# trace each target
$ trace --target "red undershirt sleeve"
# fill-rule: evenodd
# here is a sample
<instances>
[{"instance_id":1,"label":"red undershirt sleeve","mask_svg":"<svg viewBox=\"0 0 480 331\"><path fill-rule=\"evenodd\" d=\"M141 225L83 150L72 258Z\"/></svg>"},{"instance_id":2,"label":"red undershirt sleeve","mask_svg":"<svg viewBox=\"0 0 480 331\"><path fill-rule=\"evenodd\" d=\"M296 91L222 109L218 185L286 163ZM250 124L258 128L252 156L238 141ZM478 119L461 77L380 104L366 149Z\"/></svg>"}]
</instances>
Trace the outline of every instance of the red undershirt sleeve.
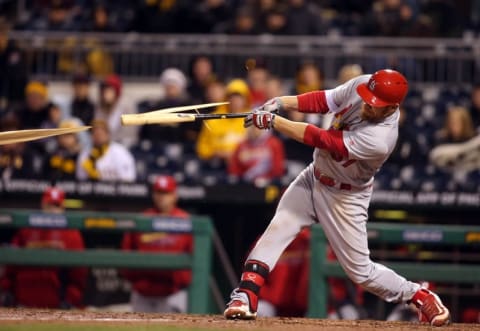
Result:
<instances>
[{"instance_id":1,"label":"red undershirt sleeve","mask_svg":"<svg viewBox=\"0 0 480 331\"><path fill-rule=\"evenodd\" d=\"M297 97L298 103L298 111L305 113L317 113L326 114L329 110L326 97L325 91L313 91L315 92L310 92L298 95Z\"/></svg>"},{"instance_id":2,"label":"red undershirt sleeve","mask_svg":"<svg viewBox=\"0 0 480 331\"><path fill-rule=\"evenodd\" d=\"M323 149L340 156L344 158L348 158L348 151L344 143L343 138L343 131L334 129L326 130L322 129L310 124L306 128L304 134L303 140L305 144L315 147Z\"/></svg>"}]
</instances>

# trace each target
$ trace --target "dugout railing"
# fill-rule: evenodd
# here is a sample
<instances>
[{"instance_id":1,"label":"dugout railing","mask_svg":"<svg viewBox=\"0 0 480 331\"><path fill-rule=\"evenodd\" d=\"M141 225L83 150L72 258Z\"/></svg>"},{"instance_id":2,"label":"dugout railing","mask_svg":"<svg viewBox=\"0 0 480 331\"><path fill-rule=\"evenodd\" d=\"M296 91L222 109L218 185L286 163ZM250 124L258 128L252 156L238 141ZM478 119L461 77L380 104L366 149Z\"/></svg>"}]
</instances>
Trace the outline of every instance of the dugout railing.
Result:
<instances>
[{"instance_id":1,"label":"dugout railing","mask_svg":"<svg viewBox=\"0 0 480 331\"><path fill-rule=\"evenodd\" d=\"M367 228L369 243L412 244L427 244L439 246L451 246L455 245L466 246L480 245L480 227L474 226L422 225L375 223L368 223ZM328 277L348 278L339 263L327 260L327 249L328 241L320 225L316 224L312 227L311 244L308 317L326 318L327 314L327 309L329 293L327 282ZM480 264L437 263L429 262L390 262L381 260L381 263L391 268L401 275L409 279L471 284L480 283Z\"/></svg>"},{"instance_id":2,"label":"dugout railing","mask_svg":"<svg viewBox=\"0 0 480 331\"><path fill-rule=\"evenodd\" d=\"M201 216L193 216L188 220L175 218L155 217L148 217L137 214L121 213L71 212L63 214L48 214L32 210L19 211L9 210L0 210L0 227L18 228L29 227L50 229L54 228L88 230L102 230L107 234L111 231L129 231L183 233L192 233L194 239L193 254L177 254L134 252L111 249L87 249L83 251L70 251L51 249L40 249L5 247L0 247L0 264L17 265L48 266L79 267L77 266L146 269L192 269L192 280L188 290L188 313L208 313L209 305L209 282L212 260L212 238L213 228L211 220L207 217Z\"/></svg>"}]
</instances>

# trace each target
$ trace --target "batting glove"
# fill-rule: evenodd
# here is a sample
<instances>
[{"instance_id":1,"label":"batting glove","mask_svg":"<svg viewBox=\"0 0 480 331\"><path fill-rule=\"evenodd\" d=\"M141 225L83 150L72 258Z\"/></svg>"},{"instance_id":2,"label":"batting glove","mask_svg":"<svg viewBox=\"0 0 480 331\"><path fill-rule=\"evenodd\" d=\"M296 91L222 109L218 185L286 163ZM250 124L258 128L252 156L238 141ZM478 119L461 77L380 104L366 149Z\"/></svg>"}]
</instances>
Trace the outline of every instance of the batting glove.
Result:
<instances>
[{"instance_id":1,"label":"batting glove","mask_svg":"<svg viewBox=\"0 0 480 331\"><path fill-rule=\"evenodd\" d=\"M270 112L258 109L256 109L245 118L244 123L244 127L249 127L253 125L258 128L268 130L273 128L274 122L275 114L274 114Z\"/></svg>"},{"instance_id":2,"label":"batting glove","mask_svg":"<svg viewBox=\"0 0 480 331\"><path fill-rule=\"evenodd\" d=\"M260 110L273 113L277 113L282 110L283 110L283 105L282 100L278 97L276 97L269 100L264 104L256 109Z\"/></svg>"}]
</instances>

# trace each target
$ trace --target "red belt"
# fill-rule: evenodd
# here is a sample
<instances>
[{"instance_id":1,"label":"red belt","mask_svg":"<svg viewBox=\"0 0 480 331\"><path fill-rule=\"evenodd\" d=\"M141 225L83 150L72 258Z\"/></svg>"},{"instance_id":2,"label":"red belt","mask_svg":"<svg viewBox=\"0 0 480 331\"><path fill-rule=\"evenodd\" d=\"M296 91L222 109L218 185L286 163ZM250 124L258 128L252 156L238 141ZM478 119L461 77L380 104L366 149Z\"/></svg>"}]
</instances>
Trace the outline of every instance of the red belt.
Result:
<instances>
[{"instance_id":1,"label":"red belt","mask_svg":"<svg viewBox=\"0 0 480 331\"><path fill-rule=\"evenodd\" d=\"M321 173L318 169L314 169L314 176L318 181L324 185L331 187L337 187L342 190L348 190L348 191L352 190L352 185L345 183L341 183L337 182L334 178L327 176Z\"/></svg>"}]
</instances>

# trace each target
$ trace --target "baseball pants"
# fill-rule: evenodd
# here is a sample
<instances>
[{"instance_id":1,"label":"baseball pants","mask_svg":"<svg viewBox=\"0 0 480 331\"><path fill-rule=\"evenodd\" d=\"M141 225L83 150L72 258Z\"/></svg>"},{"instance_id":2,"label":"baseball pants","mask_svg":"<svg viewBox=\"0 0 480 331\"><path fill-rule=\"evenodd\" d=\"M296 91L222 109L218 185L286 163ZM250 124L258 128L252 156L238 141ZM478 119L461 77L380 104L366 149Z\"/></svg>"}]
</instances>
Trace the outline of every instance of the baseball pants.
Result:
<instances>
[{"instance_id":1,"label":"baseball pants","mask_svg":"<svg viewBox=\"0 0 480 331\"><path fill-rule=\"evenodd\" d=\"M389 302L409 301L420 286L407 280L390 269L380 264L371 261L368 243L366 224L368 216L367 212L373 188L347 191L324 185L314 178L313 164L310 164L290 185L280 200L274 217L247 259L259 260L267 264L271 271L282 253L303 227L312 225L316 222L320 223L339 262L350 279L368 291Z\"/></svg>"}]
</instances>

